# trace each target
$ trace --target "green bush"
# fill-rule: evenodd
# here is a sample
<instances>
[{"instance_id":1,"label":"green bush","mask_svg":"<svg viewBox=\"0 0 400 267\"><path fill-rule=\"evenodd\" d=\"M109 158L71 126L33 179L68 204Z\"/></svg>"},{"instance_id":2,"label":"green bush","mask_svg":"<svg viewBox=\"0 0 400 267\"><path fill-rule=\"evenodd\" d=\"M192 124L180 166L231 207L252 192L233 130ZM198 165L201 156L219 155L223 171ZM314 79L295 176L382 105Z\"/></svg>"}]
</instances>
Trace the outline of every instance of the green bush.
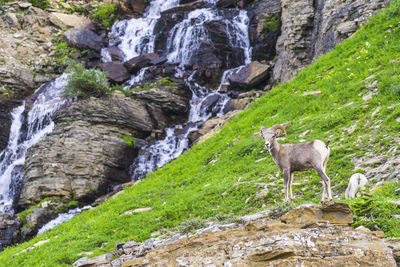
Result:
<instances>
[{"instance_id":1,"label":"green bush","mask_svg":"<svg viewBox=\"0 0 400 267\"><path fill-rule=\"evenodd\" d=\"M94 69L86 69L82 64L78 63L70 63L70 67L67 71L70 75L65 93L71 96L80 96L87 97L92 96L99 97L104 96L110 92L108 80L106 73L102 71Z\"/></svg>"},{"instance_id":2,"label":"green bush","mask_svg":"<svg viewBox=\"0 0 400 267\"><path fill-rule=\"evenodd\" d=\"M31 0L27 1L29 2L34 6L39 8L44 9L49 7L49 2L46 0Z\"/></svg>"},{"instance_id":3,"label":"green bush","mask_svg":"<svg viewBox=\"0 0 400 267\"><path fill-rule=\"evenodd\" d=\"M281 22L280 17L276 16L273 16L273 17L266 19L264 22L263 32L266 33L275 32L279 31L281 26Z\"/></svg>"},{"instance_id":4,"label":"green bush","mask_svg":"<svg viewBox=\"0 0 400 267\"><path fill-rule=\"evenodd\" d=\"M102 6L97 6L96 11L92 16L91 14L92 19L93 19L97 21L104 26L104 27L109 28L113 25L114 22L118 20L118 17L116 13L116 5L114 4L106 4Z\"/></svg>"}]
</instances>

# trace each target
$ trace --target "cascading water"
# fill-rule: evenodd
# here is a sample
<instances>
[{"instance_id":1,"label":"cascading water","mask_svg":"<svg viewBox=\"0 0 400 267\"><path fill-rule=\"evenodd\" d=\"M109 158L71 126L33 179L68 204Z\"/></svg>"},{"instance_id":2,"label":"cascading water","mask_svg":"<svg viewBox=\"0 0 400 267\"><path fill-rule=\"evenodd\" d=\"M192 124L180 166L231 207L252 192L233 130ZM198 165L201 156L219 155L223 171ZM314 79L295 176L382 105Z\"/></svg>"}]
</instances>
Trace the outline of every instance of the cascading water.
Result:
<instances>
[{"instance_id":1,"label":"cascading water","mask_svg":"<svg viewBox=\"0 0 400 267\"><path fill-rule=\"evenodd\" d=\"M41 86L33 95L34 99L30 111L26 114L26 105L25 100L21 106L15 108L12 112L12 125L10 131L8 146L4 149L0 155L0 213L5 212L13 212L12 206L14 197L18 195L23 177L23 167L25 160L26 151L35 144L43 137L54 129L54 123L51 119L51 117L57 109L67 101L62 93L64 90L67 82L68 76L65 74L55 80Z\"/></svg>"},{"instance_id":2,"label":"cascading water","mask_svg":"<svg viewBox=\"0 0 400 267\"><path fill-rule=\"evenodd\" d=\"M187 14L186 18L171 29L168 36L166 57L170 63L177 63L176 76L181 76L184 71L185 64L190 64L194 54L203 42L211 42L208 37L207 30L204 25L214 21L222 22L226 27L225 31L231 48L241 49L245 57L241 64L248 64L251 60L251 52L248 34L248 26L249 20L246 11L233 10L237 15L226 19L223 12L215 8L216 0L207 0L206 3L213 7L193 10ZM224 106L229 100L228 96L219 92L212 92L207 88L198 85L194 80L195 71L185 81L192 93L191 107L188 122L184 125L179 125L165 129L166 137L150 145L143 147L131 166L132 179L139 179L177 157L188 147L189 143L188 137L191 132L198 130L201 125L214 114L221 116L224 112ZM142 54L154 52L155 43L155 36L154 29L162 11L177 6L180 1L170 0L166 1L160 0L153 0L143 18L134 19L117 22L112 28L109 46L117 45L123 52L125 61ZM140 73L132 78L127 84L130 86L143 80L147 69L142 69ZM239 68L225 71L220 87L227 82L227 78ZM210 107L206 99L217 99L213 101L212 113ZM103 61L109 60L109 55L105 54ZM175 133L180 129L180 134Z\"/></svg>"}]
</instances>

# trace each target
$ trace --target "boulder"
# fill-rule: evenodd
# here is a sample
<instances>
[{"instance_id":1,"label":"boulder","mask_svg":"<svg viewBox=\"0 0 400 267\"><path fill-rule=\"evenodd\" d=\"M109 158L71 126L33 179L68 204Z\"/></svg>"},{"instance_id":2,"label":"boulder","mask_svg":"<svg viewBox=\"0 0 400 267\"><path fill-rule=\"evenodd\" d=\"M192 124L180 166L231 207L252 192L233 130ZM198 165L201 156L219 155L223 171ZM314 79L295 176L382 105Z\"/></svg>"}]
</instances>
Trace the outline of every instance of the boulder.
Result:
<instances>
[{"instance_id":1,"label":"boulder","mask_svg":"<svg viewBox=\"0 0 400 267\"><path fill-rule=\"evenodd\" d=\"M124 60L124 56L123 53L118 47L114 46L109 46L111 47L105 48L106 52L110 55L112 60L115 61L122 61Z\"/></svg>"},{"instance_id":2,"label":"boulder","mask_svg":"<svg viewBox=\"0 0 400 267\"><path fill-rule=\"evenodd\" d=\"M130 76L123 63L119 61L112 61L114 62L109 62L101 63L97 66L102 70L108 73L108 78L113 82L118 83L122 83L128 80L129 80Z\"/></svg>"},{"instance_id":3,"label":"boulder","mask_svg":"<svg viewBox=\"0 0 400 267\"><path fill-rule=\"evenodd\" d=\"M80 26L82 26L92 23L89 19L84 17L71 14L65 14L56 12L52 12L54 13L51 13L49 18L52 23L61 29L68 29Z\"/></svg>"},{"instance_id":4,"label":"boulder","mask_svg":"<svg viewBox=\"0 0 400 267\"><path fill-rule=\"evenodd\" d=\"M264 64L254 61L244 67L238 72L230 76L228 79L230 83L230 88L236 90L246 90L253 89L257 86L263 83L266 83L270 75L271 65Z\"/></svg>"},{"instance_id":5,"label":"boulder","mask_svg":"<svg viewBox=\"0 0 400 267\"><path fill-rule=\"evenodd\" d=\"M35 208L33 209L32 210L32 214L27 216L26 217L27 224L28 224L38 229L43 225L55 218L57 217L57 213L55 211L47 209L41 208Z\"/></svg>"},{"instance_id":6,"label":"boulder","mask_svg":"<svg viewBox=\"0 0 400 267\"><path fill-rule=\"evenodd\" d=\"M5 247L14 244L20 241L20 228L22 225L22 221L15 216L17 215L5 213L4 214L0 214L0 253L4 248Z\"/></svg>"},{"instance_id":7,"label":"boulder","mask_svg":"<svg viewBox=\"0 0 400 267\"><path fill-rule=\"evenodd\" d=\"M140 69L148 66L162 64L166 62L168 58L162 57L155 53L150 53L148 54L144 54L133 58L125 62L124 64L127 69L130 73L137 73Z\"/></svg>"},{"instance_id":8,"label":"boulder","mask_svg":"<svg viewBox=\"0 0 400 267\"><path fill-rule=\"evenodd\" d=\"M309 225L328 222L333 225L343 225L348 226L353 223L353 213L351 209L347 204L341 203L335 203L333 202L320 205L306 204L300 206L296 208L291 210L280 218L283 222L292 224Z\"/></svg>"},{"instance_id":9,"label":"boulder","mask_svg":"<svg viewBox=\"0 0 400 267\"><path fill-rule=\"evenodd\" d=\"M101 48L105 45L105 43L104 39L91 30L89 26L80 26L75 28L71 29L64 33L64 37L65 37L68 44L79 49L83 50L92 49L92 50L100 52Z\"/></svg>"}]
</instances>

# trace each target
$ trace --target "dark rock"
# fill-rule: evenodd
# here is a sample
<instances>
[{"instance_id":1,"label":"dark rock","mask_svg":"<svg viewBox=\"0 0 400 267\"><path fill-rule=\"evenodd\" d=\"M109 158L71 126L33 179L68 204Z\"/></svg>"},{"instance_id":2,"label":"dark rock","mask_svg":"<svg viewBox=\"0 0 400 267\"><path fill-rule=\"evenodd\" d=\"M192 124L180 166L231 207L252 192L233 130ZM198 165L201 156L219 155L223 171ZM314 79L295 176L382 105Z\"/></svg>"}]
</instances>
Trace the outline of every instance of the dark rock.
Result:
<instances>
[{"instance_id":1,"label":"dark rock","mask_svg":"<svg viewBox=\"0 0 400 267\"><path fill-rule=\"evenodd\" d=\"M6 214L0 214L0 253L4 248L5 247L14 244L20 241L20 227L22 226L22 222L21 220L17 218L17 216L13 214L9 214L5 213Z\"/></svg>"},{"instance_id":2,"label":"dark rock","mask_svg":"<svg viewBox=\"0 0 400 267\"><path fill-rule=\"evenodd\" d=\"M232 75L228 78L230 84L229 88L236 90L247 90L252 89L257 86L267 81L269 77L271 69L271 65L262 64L256 61L255 61L244 67L238 72Z\"/></svg>"},{"instance_id":3,"label":"dark rock","mask_svg":"<svg viewBox=\"0 0 400 267\"><path fill-rule=\"evenodd\" d=\"M188 3L180 5L164 11L161 13L165 14L169 14L167 13L173 14L179 12L186 12L191 11L196 9L201 8L205 5L205 2L202 0L198 0L196 1L188 2Z\"/></svg>"},{"instance_id":4,"label":"dark rock","mask_svg":"<svg viewBox=\"0 0 400 267\"><path fill-rule=\"evenodd\" d=\"M277 40L280 34L281 5L281 0L263 0L261 1L257 1L254 6L250 8L248 13L250 21L249 28L249 35L250 43L253 47L252 54L252 59L257 61L268 60L272 60L276 55L276 46Z\"/></svg>"},{"instance_id":5,"label":"dark rock","mask_svg":"<svg viewBox=\"0 0 400 267\"><path fill-rule=\"evenodd\" d=\"M143 14L149 2L150 1L144 0L128 0L126 1L134 13L141 14Z\"/></svg>"},{"instance_id":6,"label":"dark rock","mask_svg":"<svg viewBox=\"0 0 400 267\"><path fill-rule=\"evenodd\" d=\"M100 51L101 49L105 44L105 40L98 35L93 31L91 30L89 26L79 26L64 33L64 37L65 37L68 44L72 46L82 50L91 49L96 51Z\"/></svg>"},{"instance_id":7,"label":"dark rock","mask_svg":"<svg viewBox=\"0 0 400 267\"><path fill-rule=\"evenodd\" d=\"M222 8L233 8L237 7L237 5L239 1L240 0L219 0L216 5L217 7Z\"/></svg>"},{"instance_id":8,"label":"dark rock","mask_svg":"<svg viewBox=\"0 0 400 267\"><path fill-rule=\"evenodd\" d=\"M220 98L221 97L217 94L211 94L207 96L202 103L201 108L203 110L207 110L207 112L212 112L213 110L213 108ZM215 115L217 114L212 114Z\"/></svg>"},{"instance_id":9,"label":"dark rock","mask_svg":"<svg viewBox=\"0 0 400 267\"><path fill-rule=\"evenodd\" d=\"M118 47L114 46L111 46L105 49L110 55L113 61L123 61L124 57L123 53Z\"/></svg>"},{"instance_id":10,"label":"dark rock","mask_svg":"<svg viewBox=\"0 0 400 267\"><path fill-rule=\"evenodd\" d=\"M3 95L0 95L0 152L7 146L8 142L9 134L11 123L11 115L10 113L13 108L22 104L22 100L17 99L9 98Z\"/></svg>"},{"instance_id":11,"label":"dark rock","mask_svg":"<svg viewBox=\"0 0 400 267\"><path fill-rule=\"evenodd\" d=\"M124 66L124 64L118 61L112 61L114 62L109 62L101 63L97 66L102 70L108 73L108 78L112 81L116 83L122 83L128 80L129 80L130 76L128 72Z\"/></svg>"},{"instance_id":12,"label":"dark rock","mask_svg":"<svg viewBox=\"0 0 400 267\"><path fill-rule=\"evenodd\" d=\"M141 68L146 67L152 65L156 65L161 64L166 62L168 60L164 57L162 58L156 53L150 53L148 54L144 54L133 58L125 62L124 64L130 73L137 73Z\"/></svg>"}]
</instances>

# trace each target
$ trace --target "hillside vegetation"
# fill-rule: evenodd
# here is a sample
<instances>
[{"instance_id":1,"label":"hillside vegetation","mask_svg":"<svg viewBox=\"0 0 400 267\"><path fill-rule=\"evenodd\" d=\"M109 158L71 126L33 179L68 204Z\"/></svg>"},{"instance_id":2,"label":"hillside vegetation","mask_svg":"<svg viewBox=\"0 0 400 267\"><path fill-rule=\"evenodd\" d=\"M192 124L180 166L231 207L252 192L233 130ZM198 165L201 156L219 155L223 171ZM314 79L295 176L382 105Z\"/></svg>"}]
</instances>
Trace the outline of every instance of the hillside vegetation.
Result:
<instances>
[{"instance_id":1,"label":"hillside vegetation","mask_svg":"<svg viewBox=\"0 0 400 267\"><path fill-rule=\"evenodd\" d=\"M392 153L400 153L398 140L400 129L400 2L397 0L375 17L352 37L346 40L333 51L319 59L289 82L275 87L258 100L247 110L241 113L217 134L205 142L195 146L180 157L152 174L136 185L125 190L123 194L77 216L70 221L26 243L7 249L0 254L0 266L56 266L69 265L82 256L82 252L93 251L95 256L115 249L116 243L130 240L143 241L151 237L151 233L173 228L184 222L213 218L224 220L240 215L252 213L265 208L286 208L280 203L283 196L283 178L260 139L253 139L252 135L263 125L269 127L278 123L292 122L287 129L288 136L279 143L318 139L326 141L331 138L331 155L326 172L331 179L334 195L340 195L346 187L349 177L355 172L352 158L361 157L367 153L388 156ZM356 224L364 224L371 227L380 227L389 236L400 237L400 223L389 216L398 211L396 206L387 202L387 198L394 198L394 191L399 185L397 181L374 191L375 195L365 196L360 200L354 200L350 204L357 208ZM305 202L319 202L322 189L320 179L314 170L296 174L294 183L295 205ZM255 183L270 183L268 194L258 199L254 196L261 190ZM125 212L133 209L151 207L151 211L120 216ZM39 241L51 240L37 248L24 252L20 252ZM353 134L344 130L356 124ZM302 139L298 136L307 130L312 131ZM303 95L313 91L321 91L320 95ZM376 217L376 223L368 224L371 216Z\"/></svg>"}]
</instances>

